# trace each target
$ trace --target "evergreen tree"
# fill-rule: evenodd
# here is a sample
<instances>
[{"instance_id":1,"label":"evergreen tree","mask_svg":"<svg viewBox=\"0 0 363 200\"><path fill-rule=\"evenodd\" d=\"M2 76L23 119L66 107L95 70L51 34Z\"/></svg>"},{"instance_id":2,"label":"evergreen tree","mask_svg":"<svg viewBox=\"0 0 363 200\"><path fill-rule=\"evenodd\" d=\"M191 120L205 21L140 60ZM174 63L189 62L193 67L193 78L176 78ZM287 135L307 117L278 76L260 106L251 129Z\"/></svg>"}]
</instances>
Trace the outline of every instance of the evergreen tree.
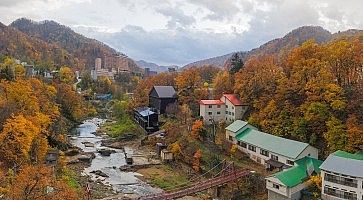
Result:
<instances>
[{"instance_id":1,"label":"evergreen tree","mask_svg":"<svg viewBox=\"0 0 363 200\"><path fill-rule=\"evenodd\" d=\"M242 69L244 65L242 58L241 59L238 53L236 53L232 55L231 62L231 67L229 71L231 74L235 74L236 73Z\"/></svg>"}]
</instances>

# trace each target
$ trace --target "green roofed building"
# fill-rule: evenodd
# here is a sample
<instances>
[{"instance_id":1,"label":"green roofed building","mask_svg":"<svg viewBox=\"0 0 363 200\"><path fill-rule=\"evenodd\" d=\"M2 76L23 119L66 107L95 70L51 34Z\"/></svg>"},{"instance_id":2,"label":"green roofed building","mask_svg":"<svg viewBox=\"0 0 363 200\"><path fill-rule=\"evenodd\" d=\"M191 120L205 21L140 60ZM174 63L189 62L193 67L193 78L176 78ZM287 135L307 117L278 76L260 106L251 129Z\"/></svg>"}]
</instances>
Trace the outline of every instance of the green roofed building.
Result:
<instances>
[{"instance_id":1,"label":"green roofed building","mask_svg":"<svg viewBox=\"0 0 363 200\"><path fill-rule=\"evenodd\" d=\"M263 165L269 169L274 169L276 168L283 169L294 165L294 161L298 160L307 156L318 159L318 150L310 145L309 144L280 137L259 131L254 127L246 122L239 120L237 120L226 128L226 139L232 143L237 144L239 149L243 152L247 154L251 159Z\"/></svg>"},{"instance_id":2,"label":"green roofed building","mask_svg":"<svg viewBox=\"0 0 363 200\"><path fill-rule=\"evenodd\" d=\"M294 166L283 171L274 174L266 178L266 187L268 191L268 200L297 200L301 199L301 191L309 185L307 181L312 175L316 175L320 173L320 166L323 162L314 158L306 156L306 157L296 160Z\"/></svg>"},{"instance_id":3,"label":"green roofed building","mask_svg":"<svg viewBox=\"0 0 363 200\"><path fill-rule=\"evenodd\" d=\"M363 153L362 151L355 153L350 153L343 151L336 151L328 156L328 157L323 163L320 167L321 171L322 183L322 200L339 200L343 199L358 200L363 200Z\"/></svg>"}]
</instances>

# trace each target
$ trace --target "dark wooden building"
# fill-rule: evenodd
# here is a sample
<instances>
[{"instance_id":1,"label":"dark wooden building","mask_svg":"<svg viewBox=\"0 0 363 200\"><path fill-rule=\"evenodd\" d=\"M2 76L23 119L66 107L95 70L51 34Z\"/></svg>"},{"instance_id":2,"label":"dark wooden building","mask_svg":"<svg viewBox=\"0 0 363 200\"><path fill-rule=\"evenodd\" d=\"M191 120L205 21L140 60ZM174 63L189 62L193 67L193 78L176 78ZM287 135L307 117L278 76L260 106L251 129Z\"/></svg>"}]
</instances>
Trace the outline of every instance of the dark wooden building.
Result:
<instances>
[{"instance_id":1,"label":"dark wooden building","mask_svg":"<svg viewBox=\"0 0 363 200\"><path fill-rule=\"evenodd\" d=\"M134 109L134 118L137 123L144 129L148 132L154 132L159 130L158 125L158 114L148 107L142 107Z\"/></svg>"},{"instance_id":2,"label":"dark wooden building","mask_svg":"<svg viewBox=\"0 0 363 200\"><path fill-rule=\"evenodd\" d=\"M154 86L151 90L149 94L149 106L156 109L157 110L159 114L164 114L168 105L176 102L177 100L177 95L175 89L171 86Z\"/></svg>"}]
</instances>

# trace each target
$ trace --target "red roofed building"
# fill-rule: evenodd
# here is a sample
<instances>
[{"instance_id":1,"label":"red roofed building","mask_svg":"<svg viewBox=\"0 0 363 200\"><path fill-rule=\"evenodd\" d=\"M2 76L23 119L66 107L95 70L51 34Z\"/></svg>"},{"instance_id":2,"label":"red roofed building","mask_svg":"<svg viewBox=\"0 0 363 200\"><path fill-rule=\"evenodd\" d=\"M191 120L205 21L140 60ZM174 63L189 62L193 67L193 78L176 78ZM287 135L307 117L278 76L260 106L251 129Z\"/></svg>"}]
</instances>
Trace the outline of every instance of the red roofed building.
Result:
<instances>
[{"instance_id":1,"label":"red roofed building","mask_svg":"<svg viewBox=\"0 0 363 200\"><path fill-rule=\"evenodd\" d=\"M223 94L223 95L220 100L201 100L200 103L200 116L202 116L205 122L205 123L210 124L214 121L215 122L225 121L228 123L234 122L235 120L242 119L242 118L248 107L247 105L242 103L238 96L234 94Z\"/></svg>"}]
</instances>

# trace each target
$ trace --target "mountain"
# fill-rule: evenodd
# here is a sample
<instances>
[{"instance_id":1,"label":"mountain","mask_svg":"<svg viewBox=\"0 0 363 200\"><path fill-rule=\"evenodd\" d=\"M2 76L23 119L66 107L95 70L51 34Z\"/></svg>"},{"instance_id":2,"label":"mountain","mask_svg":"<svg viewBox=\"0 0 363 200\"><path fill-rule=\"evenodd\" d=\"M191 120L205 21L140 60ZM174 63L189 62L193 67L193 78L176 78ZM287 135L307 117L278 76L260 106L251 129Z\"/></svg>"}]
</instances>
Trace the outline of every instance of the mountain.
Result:
<instances>
[{"instance_id":1,"label":"mountain","mask_svg":"<svg viewBox=\"0 0 363 200\"><path fill-rule=\"evenodd\" d=\"M118 52L105 44L93 39L88 38L75 32L70 28L53 21L47 21L37 22L24 18L22 18L15 21L9 25L9 28L13 28L18 30L33 39L39 41L39 40L51 46L55 46L62 50L62 54L58 54L54 55L66 59L71 59L70 65L80 69L90 69L94 68L95 58L101 57L104 66L106 61L108 61L107 66L114 67L111 63L121 67L121 69L135 71L141 71L134 61L123 54ZM37 46L31 45L32 46L38 50ZM58 65L63 64L63 63L59 61Z\"/></svg>"},{"instance_id":2,"label":"mountain","mask_svg":"<svg viewBox=\"0 0 363 200\"><path fill-rule=\"evenodd\" d=\"M56 44L48 43L37 38L31 37L24 33L12 27L9 27L5 25L0 23L0 54L7 55L14 57L23 61L28 61L33 60L40 61L44 61L53 60L51 61L57 63L60 65L73 65L77 63L77 60L73 56Z\"/></svg>"},{"instance_id":3,"label":"mountain","mask_svg":"<svg viewBox=\"0 0 363 200\"><path fill-rule=\"evenodd\" d=\"M136 63L139 67L144 69L146 68L150 68L151 71L155 71L159 73L168 71L169 68L175 68L177 71L178 67L179 66L173 65L167 66L163 66L150 62L149 62L142 60L138 60L140 61L136 61Z\"/></svg>"},{"instance_id":4,"label":"mountain","mask_svg":"<svg viewBox=\"0 0 363 200\"><path fill-rule=\"evenodd\" d=\"M272 40L260 46L260 47L247 52L240 52L243 60L245 61L254 56L269 55L280 55L287 51L289 51L303 43L308 40L313 39L318 43L324 43L329 41L333 39L333 34L321 27L317 26L304 26L294 30L287 34L283 37ZM204 65L213 65L217 67L223 68L224 66L228 66L230 61L231 57L234 53L231 53L226 55L221 56L207 59L188 64L183 67L183 69L193 66L200 67Z\"/></svg>"},{"instance_id":5,"label":"mountain","mask_svg":"<svg viewBox=\"0 0 363 200\"><path fill-rule=\"evenodd\" d=\"M230 58L234 53L231 53L224 55L210 58L194 62L186 65L181 68L184 69L185 69L196 66L199 67L201 67L205 65L210 65L218 67L223 67L224 64L226 60Z\"/></svg>"}]
</instances>

